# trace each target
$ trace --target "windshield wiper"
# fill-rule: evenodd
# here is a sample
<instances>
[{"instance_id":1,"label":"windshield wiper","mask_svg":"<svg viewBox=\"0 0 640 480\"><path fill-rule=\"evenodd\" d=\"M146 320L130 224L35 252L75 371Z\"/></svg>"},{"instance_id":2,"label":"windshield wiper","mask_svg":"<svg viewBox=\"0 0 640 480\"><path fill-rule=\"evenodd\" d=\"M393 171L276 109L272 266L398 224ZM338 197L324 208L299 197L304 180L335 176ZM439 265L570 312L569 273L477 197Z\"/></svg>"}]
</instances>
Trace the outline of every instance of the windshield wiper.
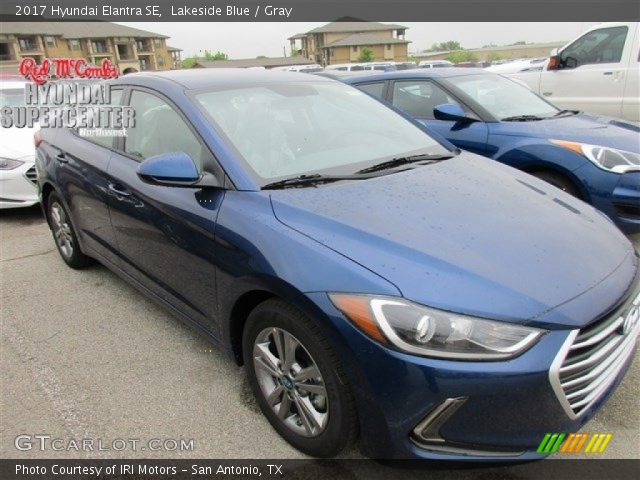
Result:
<instances>
[{"instance_id":1,"label":"windshield wiper","mask_svg":"<svg viewBox=\"0 0 640 480\"><path fill-rule=\"evenodd\" d=\"M518 121L522 122L531 121L537 121L542 120L545 118L534 115L515 115L517 116L513 116L502 118L501 121Z\"/></svg>"},{"instance_id":2,"label":"windshield wiper","mask_svg":"<svg viewBox=\"0 0 640 480\"><path fill-rule=\"evenodd\" d=\"M295 187L312 186L323 183L327 183L344 180L361 180L367 178L356 175L330 175L312 174L310 175L302 175L281 180L267 184L262 187L263 190L268 189L281 189Z\"/></svg>"},{"instance_id":3,"label":"windshield wiper","mask_svg":"<svg viewBox=\"0 0 640 480\"><path fill-rule=\"evenodd\" d=\"M575 115L580 113L580 111L578 110L568 110L564 109L566 110L561 110L555 114L554 113L554 117L563 116Z\"/></svg>"},{"instance_id":4,"label":"windshield wiper","mask_svg":"<svg viewBox=\"0 0 640 480\"><path fill-rule=\"evenodd\" d=\"M360 170L354 173L358 175L384 170L412 163L425 162L424 164L432 163L452 158L457 154L431 154L433 155L425 154L421 154L419 155L415 155L403 157L398 157Z\"/></svg>"}]
</instances>

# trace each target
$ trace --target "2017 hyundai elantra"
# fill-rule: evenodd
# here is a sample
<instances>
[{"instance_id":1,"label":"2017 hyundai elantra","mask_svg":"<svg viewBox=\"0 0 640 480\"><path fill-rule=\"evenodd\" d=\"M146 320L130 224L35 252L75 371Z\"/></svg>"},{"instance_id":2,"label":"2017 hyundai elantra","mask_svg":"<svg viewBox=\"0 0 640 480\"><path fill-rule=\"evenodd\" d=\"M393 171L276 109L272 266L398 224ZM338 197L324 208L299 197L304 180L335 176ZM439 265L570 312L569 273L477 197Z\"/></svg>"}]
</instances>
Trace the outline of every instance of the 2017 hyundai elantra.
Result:
<instances>
[{"instance_id":1,"label":"2017 hyundai elantra","mask_svg":"<svg viewBox=\"0 0 640 480\"><path fill-rule=\"evenodd\" d=\"M73 130L43 130L36 153L41 200L62 259L75 269L95 258L204 333L246 369L260 407L271 424L287 441L307 454L324 457L338 454L359 434L363 451L372 457L491 460L524 460L544 457L535 451L545 432L578 430L602 405L630 365L638 334L639 273L637 256L631 244L605 216L588 205L531 176L435 140L418 124L356 89L333 80L295 73L214 69L128 75L111 83L113 103L134 107L136 124L121 137L81 136Z\"/></svg>"}]
</instances>

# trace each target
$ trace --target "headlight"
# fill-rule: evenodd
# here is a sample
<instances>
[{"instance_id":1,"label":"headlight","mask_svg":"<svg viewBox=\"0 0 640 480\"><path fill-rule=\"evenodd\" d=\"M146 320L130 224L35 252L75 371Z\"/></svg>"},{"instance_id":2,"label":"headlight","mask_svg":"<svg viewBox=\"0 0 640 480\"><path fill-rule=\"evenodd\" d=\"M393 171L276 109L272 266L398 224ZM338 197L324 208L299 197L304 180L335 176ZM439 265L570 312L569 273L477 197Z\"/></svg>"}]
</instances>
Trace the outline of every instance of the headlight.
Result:
<instances>
[{"instance_id":1,"label":"headlight","mask_svg":"<svg viewBox=\"0 0 640 480\"><path fill-rule=\"evenodd\" d=\"M456 314L423 306L398 297L383 297L363 295L330 294L331 301L340 310L368 336L384 344L390 345L399 350L418 355L463 360L495 360L511 358L521 354L533 345L546 332L543 330Z\"/></svg>"},{"instance_id":2,"label":"headlight","mask_svg":"<svg viewBox=\"0 0 640 480\"><path fill-rule=\"evenodd\" d=\"M640 170L640 154L608 147L573 142L561 140L549 140L554 144L571 150L584 156L601 168L610 171L617 173L623 173L635 170Z\"/></svg>"},{"instance_id":3,"label":"headlight","mask_svg":"<svg viewBox=\"0 0 640 480\"><path fill-rule=\"evenodd\" d=\"M17 160L13 159L3 158L0 157L0 170L11 170L16 168L23 164L25 163L22 161Z\"/></svg>"}]
</instances>

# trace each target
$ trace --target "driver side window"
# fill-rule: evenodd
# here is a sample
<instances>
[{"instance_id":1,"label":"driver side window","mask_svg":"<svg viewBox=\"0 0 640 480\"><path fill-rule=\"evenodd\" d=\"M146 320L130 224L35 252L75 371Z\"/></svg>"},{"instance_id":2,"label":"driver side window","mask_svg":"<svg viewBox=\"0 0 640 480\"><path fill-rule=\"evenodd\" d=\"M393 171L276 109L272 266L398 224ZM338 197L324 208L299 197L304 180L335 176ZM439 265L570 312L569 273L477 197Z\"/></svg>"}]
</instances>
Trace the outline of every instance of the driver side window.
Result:
<instances>
[{"instance_id":1,"label":"driver side window","mask_svg":"<svg viewBox=\"0 0 640 480\"><path fill-rule=\"evenodd\" d=\"M458 102L446 92L434 83L430 81L412 80L408 81L398 81L394 82L392 104L396 107L415 118L426 119L434 119L434 108L439 105L449 103L458 104Z\"/></svg>"},{"instance_id":2,"label":"driver side window","mask_svg":"<svg viewBox=\"0 0 640 480\"><path fill-rule=\"evenodd\" d=\"M131 94L130 106L135 110L135 126L128 129L125 144L125 152L141 159L145 159L159 154L173 152L183 152L189 155L201 171L204 157L203 147L182 118L167 102L155 95L143 91L135 90Z\"/></svg>"},{"instance_id":3,"label":"driver side window","mask_svg":"<svg viewBox=\"0 0 640 480\"><path fill-rule=\"evenodd\" d=\"M581 37L562 51L561 56L562 66L566 68L575 68L582 65L606 63L620 63L628 31L627 26L620 26L601 29L590 32Z\"/></svg>"}]
</instances>

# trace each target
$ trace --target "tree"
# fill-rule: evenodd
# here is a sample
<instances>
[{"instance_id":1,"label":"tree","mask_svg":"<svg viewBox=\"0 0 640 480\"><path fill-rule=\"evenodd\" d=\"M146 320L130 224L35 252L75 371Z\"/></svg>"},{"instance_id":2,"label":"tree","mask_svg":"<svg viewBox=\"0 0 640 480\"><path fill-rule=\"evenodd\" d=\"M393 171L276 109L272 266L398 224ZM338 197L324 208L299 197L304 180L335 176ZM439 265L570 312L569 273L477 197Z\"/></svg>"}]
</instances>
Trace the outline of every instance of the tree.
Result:
<instances>
[{"instance_id":1,"label":"tree","mask_svg":"<svg viewBox=\"0 0 640 480\"><path fill-rule=\"evenodd\" d=\"M290 57L295 58L293 57L298 57L300 55L300 51L298 50L292 49L290 52Z\"/></svg>"},{"instance_id":2,"label":"tree","mask_svg":"<svg viewBox=\"0 0 640 480\"><path fill-rule=\"evenodd\" d=\"M450 40L445 42L435 43L428 49L423 51L426 52L452 51L459 50L463 50L463 48L459 42Z\"/></svg>"},{"instance_id":3,"label":"tree","mask_svg":"<svg viewBox=\"0 0 640 480\"><path fill-rule=\"evenodd\" d=\"M208 50L204 49L204 59L207 61L211 61L228 60L228 55L223 52L219 51L212 53Z\"/></svg>"},{"instance_id":4,"label":"tree","mask_svg":"<svg viewBox=\"0 0 640 480\"><path fill-rule=\"evenodd\" d=\"M255 59L265 59L269 57L263 55L259 55L255 57L257 58Z\"/></svg>"},{"instance_id":5,"label":"tree","mask_svg":"<svg viewBox=\"0 0 640 480\"><path fill-rule=\"evenodd\" d=\"M503 56L496 52L493 52L488 55L487 60L491 62L501 60L503 60Z\"/></svg>"},{"instance_id":6,"label":"tree","mask_svg":"<svg viewBox=\"0 0 640 480\"><path fill-rule=\"evenodd\" d=\"M472 62L476 62L478 59L476 55L469 51L463 50L461 51L452 52L447 55L446 60L453 62L451 63Z\"/></svg>"},{"instance_id":7,"label":"tree","mask_svg":"<svg viewBox=\"0 0 640 480\"><path fill-rule=\"evenodd\" d=\"M372 50L366 47L362 49L358 59L359 62L370 62L374 60L374 54Z\"/></svg>"},{"instance_id":8,"label":"tree","mask_svg":"<svg viewBox=\"0 0 640 480\"><path fill-rule=\"evenodd\" d=\"M189 57L182 60L181 65L182 68L192 68L197 62L197 58L195 57Z\"/></svg>"}]
</instances>

